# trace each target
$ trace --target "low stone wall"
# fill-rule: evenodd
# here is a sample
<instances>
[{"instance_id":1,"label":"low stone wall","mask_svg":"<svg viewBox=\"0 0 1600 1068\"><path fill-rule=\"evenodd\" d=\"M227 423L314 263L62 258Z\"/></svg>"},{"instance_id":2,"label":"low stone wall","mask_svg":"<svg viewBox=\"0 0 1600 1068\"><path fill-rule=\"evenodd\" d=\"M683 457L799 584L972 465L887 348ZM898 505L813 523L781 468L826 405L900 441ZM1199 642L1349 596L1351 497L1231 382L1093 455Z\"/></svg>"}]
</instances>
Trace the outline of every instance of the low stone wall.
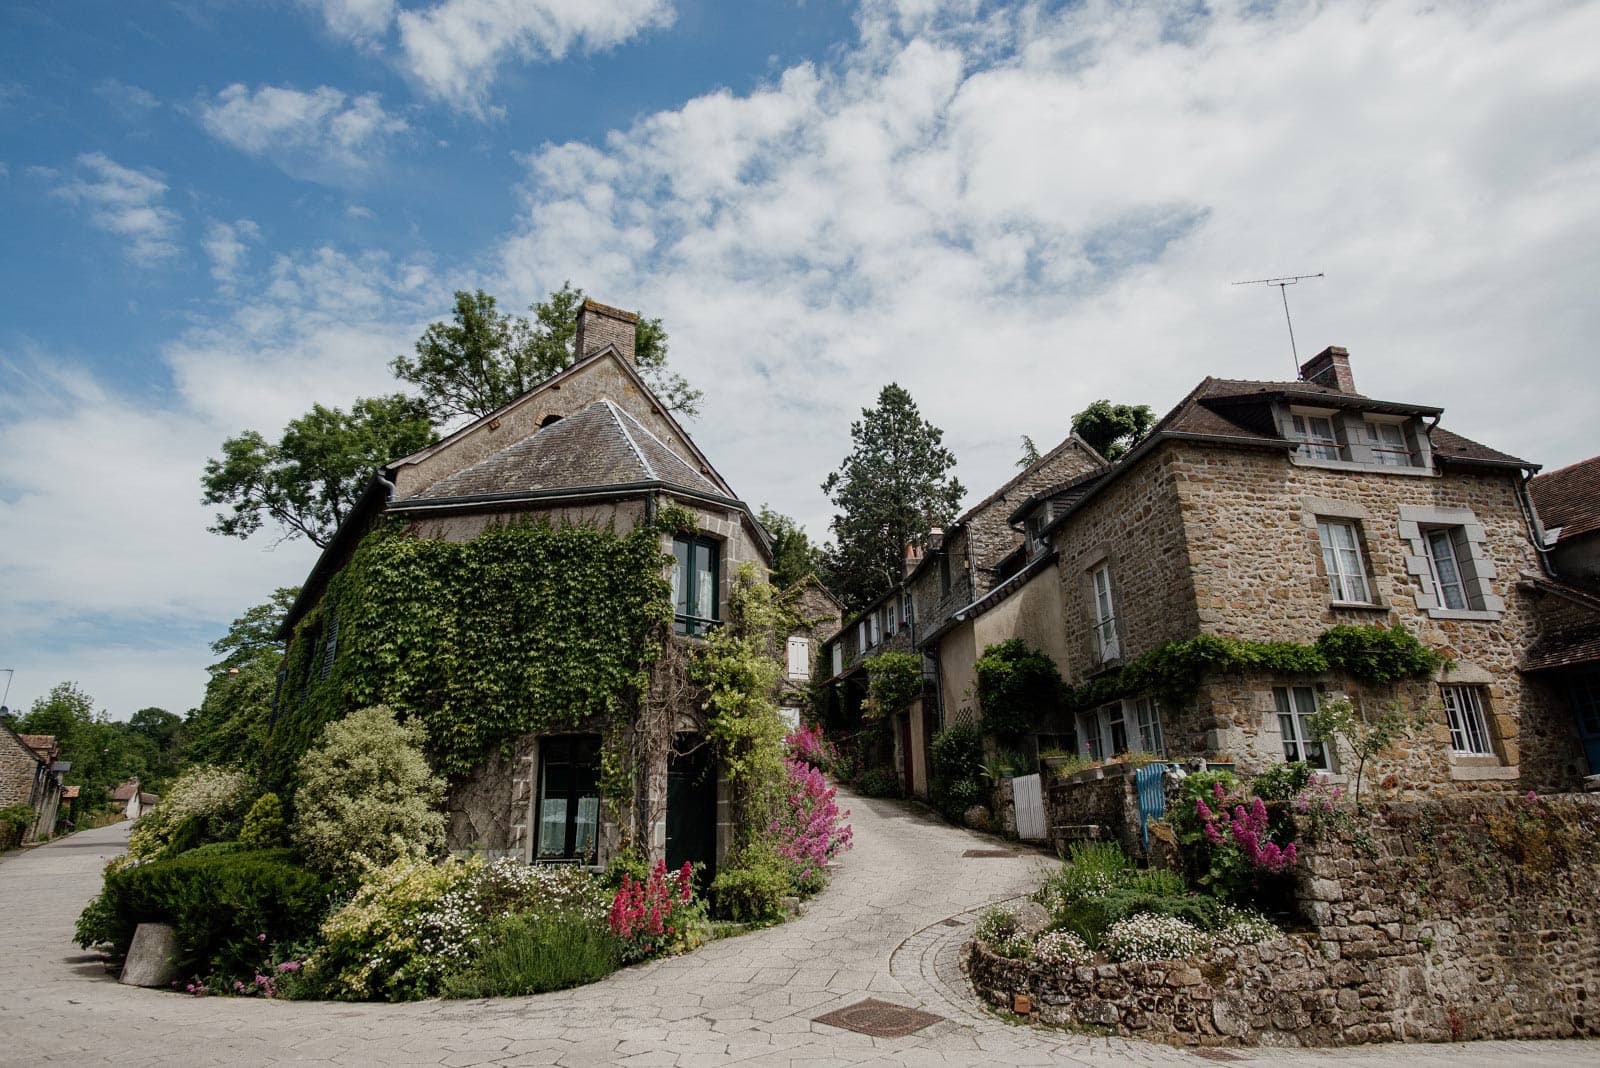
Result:
<instances>
[{"instance_id":1,"label":"low stone wall","mask_svg":"<svg viewBox=\"0 0 1600 1068\"><path fill-rule=\"evenodd\" d=\"M1565 795L1541 800L1482 797L1382 805L1361 844L1348 839L1315 844L1304 851L1296 873L1296 900L1313 929L1257 946L1215 950L1194 960L1096 965L1054 973L994 956L979 942L968 947L969 974L980 997L1009 1008L1013 993L1030 993L1041 1019L1051 1024L1100 1026L1119 1034L1192 1045L1338 1045L1379 1041L1433 1041L1487 1038L1541 1038L1600 1035L1600 806L1593 797Z\"/></svg>"},{"instance_id":2,"label":"low stone wall","mask_svg":"<svg viewBox=\"0 0 1600 1068\"><path fill-rule=\"evenodd\" d=\"M1143 853L1142 838L1139 832L1139 810L1132 769L1121 763L1076 773L1065 780L1056 778L1052 769L1046 797L1046 814L1050 838L1057 849L1064 852L1071 841L1093 838L1116 839L1130 857Z\"/></svg>"}]
</instances>

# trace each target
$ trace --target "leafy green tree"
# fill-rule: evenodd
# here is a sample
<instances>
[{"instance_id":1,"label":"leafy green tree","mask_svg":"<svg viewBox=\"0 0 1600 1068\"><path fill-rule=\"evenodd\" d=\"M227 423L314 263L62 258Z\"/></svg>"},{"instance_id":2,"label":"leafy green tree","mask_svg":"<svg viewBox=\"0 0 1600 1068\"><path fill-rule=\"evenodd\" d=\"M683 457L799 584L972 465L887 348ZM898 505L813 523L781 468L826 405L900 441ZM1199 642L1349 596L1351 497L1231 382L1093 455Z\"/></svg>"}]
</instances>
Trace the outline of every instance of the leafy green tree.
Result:
<instances>
[{"instance_id":1,"label":"leafy green tree","mask_svg":"<svg viewBox=\"0 0 1600 1068\"><path fill-rule=\"evenodd\" d=\"M1073 416L1070 428L1108 460L1115 460L1124 455L1147 434L1156 419L1154 413L1148 405L1112 404L1109 400L1102 399L1095 401Z\"/></svg>"},{"instance_id":2,"label":"leafy green tree","mask_svg":"<svg viewBox=\"0 0 1600 1068\"><path fill-rule=\"evenodd\" d=\"M397 377L418 387L436 422L443 423L462 416L479 417L495 410L574 363L577 315L584 298L583 292L567 283L531 308L532 320L498 311L496 298L482 291L456 291L452 320L432 323L416 343L414 356L398 355L389 365ZM669 409L695 416L701 392L691 388L683 378L667 370L667 335L659 319L639 318L635 333L635 361L643 376Z\"/></svg>"},{"instance_id":3,"label":"leafy green tree","mask_svg":"<svg viewBox=\"0 0 1600 1068\"><path fill-rule=\"evenodd\" d=\"M909 393L893 382L882 389L876 406L862 410L862 419L851 424L852 452L821 486L838 510L831 524L837 542L824 549L828 584L850 607L859 608L891 589L902 576L907 545L926 543L930 526L944 526L954 517L965 488L952 475L956 457L942 445L943 431L923 418Z\"/></svg>"},{"instance_id":4,"label":"leafy green tree","mask_svg":"<svg viewBox=\"0 0 1600 1068\"><path fill-rule=\"evenodd\" d=\"M758 520L772 538L774 562L769 581L779 589L786 589L810 575L818 572L821 566L822 554L820 548L812 544L806 531L791 517L778 513L763 504L758 512Z\"/></svg>"},{"instance_id":5,"label":"leafy green tree","mask_svg":"<svg viewBox=\"0 0 1600 1068\"><path fill-rule=\"evenodd\" d=\"M73 764L62 781L80 787L81 804L87 809L97 807L106 801L112 788L129 777L148 777L156 747L124 723L112 722L104 711L95 712L93 698L74 682L60 683L45 696L37 699L29 712L13 726L18 733L53 735L57 741L61 760Z\"/></svg>"},{"instance_id":6,"label":"leafy green tree","mask_svg":"<svg viewBox=\"0 0 1600 1068\"><path fill-rule=\"evenodd\" d=\"M1041 458L1041 454L1031 436L1025 434L1021 436L1022 453L1016 463L1017 468L1026 468L1037 462Z\"/></svg>"},{"instance_id":7,"label":"leafy green tree","mask_svg":"<svg viewBox=\"0 0 1600 1068\"><path fill-rule=\"evenodd\" d=\"M437 439L424 404L415 398L394 394L356 400L349 412L316 404L307 414L289 423L277 444L252 430L224 441L221 459L208 459L202 479L204 503L231 508L217 513L212 532L246 539L269 521L277 525L284 541L303 536L325 548L341 522L348 515L376 469L389 462L425 447Z\"/></svg>"},{"instance_id":8,"label":"leafy green tree","mask_svg":"<svg viewBox=\"0 0 1600 1068\"><path fill-rule=\"evenodd\" d=\"M283 650L275 634L298 593L298 588L279 588L267 602L252 607L232 622L226 634L211 644L212 652L222 658L208 668L210 676L200 708L192 711L186 724L188 760L199 763L236 764L257 768L265 743Z\"/></svg>"}]
</instances>

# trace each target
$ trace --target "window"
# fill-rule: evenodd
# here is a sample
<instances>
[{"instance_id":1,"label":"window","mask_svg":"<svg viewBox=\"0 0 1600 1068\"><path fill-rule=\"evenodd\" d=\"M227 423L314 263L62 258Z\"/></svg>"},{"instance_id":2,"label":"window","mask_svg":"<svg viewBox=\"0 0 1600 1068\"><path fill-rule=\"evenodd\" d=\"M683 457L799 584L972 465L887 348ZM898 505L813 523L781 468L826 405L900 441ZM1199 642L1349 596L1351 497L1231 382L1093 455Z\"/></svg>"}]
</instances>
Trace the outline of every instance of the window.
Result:
<instances>
[{"instance_id":1,"label":"window","mask_svg":"<svg viewBox=\"0 0 1600 1068\"><path fill-rule=\"evenodd\" d=\"M536 861L595 861L599 822L599 737L594 735L548 736L540 740L540 780L538 800Z\"/></svg>"},{"instance_id":2,"label":"window","mask_svg":"<svg viewBox=\"0 0 1600 1068\"><path fill-rule=\"evenodd\" d=\"M1292 436L1300 442L1296 450L1297 454L1308 459L1327 460L1343 460L1343 451L1335 432L1331 416L1305 413L1291 413Z\"/></svg>"},{"instance_id":3,"label":"window","mask_svg":"<svg viewBox=\"0 0 1600 1068\"><path fill-rule=\"evenodd\" d=\"M881 609L872 612L868 618L869 638L869 642L872 647L876 647L880 643L881 637L880 621L881 617Z\"/></svg>"},{"instance_id":4,"label":"window","mask_svg":"<svg viewBox=\"0 0 1600 1068\"><path fill-rule=\"evenodd\" d=\"M912 593L907 589L902 595L902 624L909 627L912 623L914 619L914 611Z\"/></svg>"},{"instance_id":5,"label":"window","mask_svg":"<svg viewBox=\"0 0 1600 1068\"><path fill-rule=\"evenodd\" d=\"M1108 565L1101 565L1092 572L1093 591L1096 617L1095 631L1100 660L1107 661L1117 658L1120 653L1115 623L1114 603Z\"/></svg>"},{"instance_id":6,"label":"window","mask_svg":"<svg viewBox=\"0 0 1600 1068\"><path fill-rule=\"evenodd\" d=\"M1309 729L1309 718L1317 712L1315 695L1311 687L1275 687L1273 691L1282 738L1285 760L1290 762L1303 760L1320 769L1329 770L1330 766L1325 748L1322 743L1313 739Z\"/></svg>"},{"instance_id":7,"label":"window","mask_svg":"<svg viewBox=\"0 0 1600 1068\"><path fill-rule=\"evenodd\" d=\"M1138 747L1138 751L1164 756L1166 751L1158 707L1153 698L1144 697L1133 700L1136 718Z\"/></svg>"},{"instance_id":8,"label":"window","mask_svg":"<svg viewBox=\"0 0 1600 1068\"><path fill-rule=\"evenodd\" d=\"M946 594L950 591L952 582L950 561L947 553L940 551L939 572L941 594Z\"/></svg>"},{"instance_id":9,"label":"window","mask_svg":"<svg viewBox=\"0 0 1600 1068\"><path fill-rule=\"evenodd\" d=\"M1450 733L1452 751L1465 755L1495 755L1488 727L1481 686L1443 686L1442 692Z\"/></svg>"},{"instance_id":10,"label":"window","mask_svg":"<svg viewBox=\"0 0 1600 1068\"><path fill-rule=\"evenodd\" d=\"M1123 704L1119 700L1098 709L1080 714L1078 724L1078 735L1081 740L1084 753L1092 761L1103 761L1114 755L1128 751L1128 736Z\"/></svg>"},{"instance_id":11,"label":"window","mask_svg":"<svg viewBox=\"0 0 1600 1068\"><path fill-rule=\"evenodd\" d=\"M832 647L832 674L836 676L842 672L843 666L843 648L841 642L835 642Z\"/></svg>"},{"instance_id":12,"label":"window","mask_svg":"<svg viewBox=\"0 0 1600 1068\"><path fill-rule=\"evenodd\" d=\"M1319 518L1317 526L1331 597L1335 602L1358 603L1372 603L1358 539L1355 522Z\"/></svg>"},{"instance_id":13,"label":"window","mask_svg":"<svg viewBox=\"0 0 1600 1068\"><path fill-rule=\"evenodd\" d=\"M1366 425L1374 458L1382 466L1409 467L1414 465L1414 458L1404 425L1396 422L1369 420Z\"/></svg>"},{"instance_id":14,"label":"window","mask_svg":"<svg viewBox=\"0 0 1600 1068\"><path fill-rule=\"evenodd\" d=\"M719 544L711 539L700 537L679 537L674 540L674 562L672 582L675 611L674 632L681 635L700 635L706 633L719 620Z\"/></svg>"},{"instance_id":15,"label":"window","mask_svg":"<svg viewBox=\"0 0 1600 1068\"><path fill-rule=\"evenodd\" d=\"M1469 601L1460 561L1468 553L1458 550L1457 540L1461 534L1461 528L1437 528L1423 531L1436 590L1436 601L1449 610L1468 610L1474 607Z\"/></svg>"},{"instance_id":16,"label":"window","mask_svg":"<svg viewBox=\"0 0 1600 1068\"><path fill-rule=\"evenodd\" d=\"M804 680L810 677L809 638L801 636L790 636L787 642L788 678L798 680Z\"/></svg>"}]
</instances>

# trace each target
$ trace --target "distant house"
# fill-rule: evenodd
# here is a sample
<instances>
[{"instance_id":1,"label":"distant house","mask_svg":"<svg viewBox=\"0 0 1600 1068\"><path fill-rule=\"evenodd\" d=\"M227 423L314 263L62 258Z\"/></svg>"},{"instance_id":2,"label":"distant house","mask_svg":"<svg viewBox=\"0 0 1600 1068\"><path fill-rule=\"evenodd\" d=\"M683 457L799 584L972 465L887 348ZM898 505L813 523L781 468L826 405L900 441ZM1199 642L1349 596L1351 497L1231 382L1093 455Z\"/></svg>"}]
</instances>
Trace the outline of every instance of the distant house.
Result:
<instances>
[{"instance_id":1,"label":"distant house","mask_svg":"<svg viewBox=\"0 0 1600 1068\"><path fill-rule=\"evenodd\" d=\"M142 790L140 780L134 777L117 786L110 794L110 801L114 804L123 805L126 817L131 820L139 817L159 802L158 795Z\"/></svg>"},{"instance_id":2,"label":"distant house","mask_svg":"<svg viewBox=\"0 0 1600 1068\"><path fill-rule=\"evenodd\" d=\"M779 706L786 722L791 728L799 725L811 701L813 678L826 676L826 670L817 675L818 659L824 640L838 631L842 618L843 604L812 574L783 592L784 602L796 618L796 624L786 637L781 656L785 669L780 686Z\"/></svg>"},{"instance_id":3,"label":"distant house","mask_svg":"<svg viewBox=\"0 0 1600 1068\"><path fill-rule=\"evenodd\" d=\"M0 807L28 805L36 814L33 824L23 831L19 842L26 844L53 832L63 791L60 774L55 767L60 752L54 736L30 734L18 735L5 721L0 721Z\"/></svg>"}]
</instances>

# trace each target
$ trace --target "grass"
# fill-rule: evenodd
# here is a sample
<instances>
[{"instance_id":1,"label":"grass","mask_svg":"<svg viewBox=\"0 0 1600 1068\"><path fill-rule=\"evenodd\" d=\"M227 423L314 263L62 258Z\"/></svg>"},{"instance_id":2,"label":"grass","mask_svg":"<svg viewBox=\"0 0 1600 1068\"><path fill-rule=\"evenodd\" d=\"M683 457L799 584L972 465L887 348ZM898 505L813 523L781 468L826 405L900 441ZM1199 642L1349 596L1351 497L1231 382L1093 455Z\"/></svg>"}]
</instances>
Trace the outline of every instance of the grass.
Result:
<instances>
[{"instance_id":1,"label":"grass","mask_svg":"<svg viewBox=\"0 0 1600 1068\"><path fill-rule=\"evenodd\" d=\"M444 998L480 998L534 994L588 984L604 978L619 968L620 958L616 941L602 923L558 915L534 916L514 914L501 919L493 927L479 956L469 965L445 979L441 993Z\"/></svg>"}]
</instances>

